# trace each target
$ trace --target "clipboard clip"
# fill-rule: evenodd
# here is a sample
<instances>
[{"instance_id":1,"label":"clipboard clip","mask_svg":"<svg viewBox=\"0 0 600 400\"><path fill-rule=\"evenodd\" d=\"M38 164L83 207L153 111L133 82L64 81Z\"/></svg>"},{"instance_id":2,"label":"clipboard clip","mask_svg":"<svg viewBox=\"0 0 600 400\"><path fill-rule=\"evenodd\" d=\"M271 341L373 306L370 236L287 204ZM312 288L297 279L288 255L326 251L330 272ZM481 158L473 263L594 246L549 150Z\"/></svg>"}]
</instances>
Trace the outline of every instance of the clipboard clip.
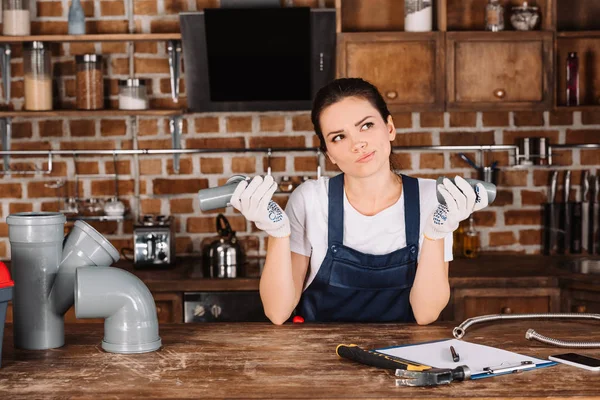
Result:
<instances>
[{"instance_id":1,"label":"clipboard clip","mask_svg":"<svg viewBox=\"0 0 600 400\"><path fill-rule=\"evenodd\" d=\"M489 374L513 373L524 370L535 368L537 366L531 361L523 361L518 364L507 365L507 366L502 365L495 367L486 367L482 370Z\"/></svg>"}]
</instances>

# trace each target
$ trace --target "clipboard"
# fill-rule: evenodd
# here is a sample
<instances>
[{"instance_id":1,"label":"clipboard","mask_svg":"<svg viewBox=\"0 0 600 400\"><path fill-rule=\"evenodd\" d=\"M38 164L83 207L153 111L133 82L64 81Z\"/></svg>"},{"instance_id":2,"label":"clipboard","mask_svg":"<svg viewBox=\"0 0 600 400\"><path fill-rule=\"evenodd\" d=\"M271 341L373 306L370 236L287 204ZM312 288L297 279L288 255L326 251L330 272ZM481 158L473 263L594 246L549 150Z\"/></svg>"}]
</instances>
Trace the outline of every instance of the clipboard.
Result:
<instances>
[{"instance_id":1,"label":"clipboard","mask_svg":"<svg viewBox=\"0 0 600 400\"><path fill-rule=\"evenodd\" d=\"M461 365L467 365L471 371L471 380L479 379L508 374L519 371L529 371L552 366L558 364L554 362L500 349L494 347L477 344L455 339L443 340L376 349L374 351L408 360L437 368L455 368ZM460 358L459 362L454 362L449 346L454 347Z\"/></svg>"}]
</instances>

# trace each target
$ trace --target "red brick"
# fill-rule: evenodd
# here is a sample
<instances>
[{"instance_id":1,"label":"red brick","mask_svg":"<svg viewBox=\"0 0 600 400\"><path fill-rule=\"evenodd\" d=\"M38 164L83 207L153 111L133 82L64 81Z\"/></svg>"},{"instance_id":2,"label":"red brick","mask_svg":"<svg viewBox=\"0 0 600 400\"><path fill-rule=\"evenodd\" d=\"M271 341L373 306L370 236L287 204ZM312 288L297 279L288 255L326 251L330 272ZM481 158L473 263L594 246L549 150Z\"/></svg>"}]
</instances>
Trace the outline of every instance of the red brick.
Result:
<instances>
[{"instance_id":1,"label":"red brick","mask_svg":"<svg viewBox=\"0 0 600 400\"><path fill-rule=\"evenodd\" d=\"M217 149L226 149L245 148L245 142L243 137L233 137L229 138L208 138L186 139L186 148L193 149L204 149L208 148Z\"/></svg>"},{"instance_id":2,"label":"red brick","mask_svg":"<svg viewBox=\"0 0 600 400\"><path fill-rule=\"evenodd\" d=\"M314 127L312 123L311 118L309 114L303 114L301 115L296 115L292 117L292 127L293 131L314 132Z\"/></svg>"},{"instance_id":3,"label":"red brick","mask_svg":"<svg viewBox=\"0 0 600 400\"><path fill-rule=\"evenodd\" d=\"M11 150L50 150L52 146L51 146L49 142L45 141L40 141L38 142L15 142L11 143ZM13 156L14 158L19 156ZM29 156L24 156L27 157Z\"/></svg>"},{"instance_id":4,"label":"red brick","mask_svg":"<svg viewBox=\"0 0 600 400\"><path fill-rule=\"evenodd\" d=\"M305 148L306 139L302 136L280 136L276 137L254 137L250 138L250 148L269 148L292 147L298 147Z\"/></svg>"},{"instance_id":5,"label":"red brick","mask_svg":"<svg viewBox=\"0 0 600 400\"><path fill-rule=\"evenodd\" d=\"M179 173L177 174L185 175L192 174L193 172L193 163L191 159L187 158L181 158L179 161ZM169 158L167 161L167 174L172 175L176 174L173 168L173 158Z\"/></svg>"},{"instance_id":6,"label":"red brick","mask_svg":"<svg viewBox=\"0 0 600 400\"><path fill-rule=\"evenodd\" d=\"M143 199L140 201L141 205L141 210L142 214L160 214L162 213L161 208L162 200L160 199Z\"/></svg>"},{"instance_id":7,"label":"red brick","mask_svg":"<svg viewBox=\"0 0 600 400\"><path fill-rule=\"evenodd\" d=\"M541 225L541 212L538 210L509 210L504 212L505 225Z\"/></svg>"},{"instance_id":8,"label":"red brick","mask_svg":"<svg viewBox=\"0 0 600 400\"><path fill-rule=\"evenodd\" d=\"M52 164L52 172L47 175L48 176L52 177L63 176L61 177L67 176L67 164L64 162L59 162L53 161ZM44 170L48 170L48 162L44 162L43 164L42 162L42 167Z\"/></svg>"},{"instance_id":9,"label":"red brick","mask_svg":"<svg viewBox=\"0 0 600 400\"><path fill-rule=\"evenodd\" d=\"M190 237L180 236L182 235L177 235L177 240L175 244L176 246L176 253L177 255L182 254L188 254L193 252L194 251L194 247L192 239Z\"/></svg>"},{"instance_id":10,"label":"red brick","mask_svg":"<svg viewBox=\"0 0 600 400\"><path fill-rule=\"evenodd\" d=\"M498 181L499 186L527 186L527 182L528 170L501 170L499 174Z\"/></svg>"},{"instance_id":11,"label":"red brick","mask_svg":"<svg viewBox=\"0 0 600 400\"><path fill-rule=\"evenodd\" d=\"M509 112L483 112L482 117L483 125L487 127L504 127L509 125Z\"/></svg>"},{"instance_id":12,"label":"red brick","mask_svg":"<svg viewBox=\"0 0 600 400\"><path fill-rule=\"evenodd\" d=\"M21 198L22 196L22 187L20 183L0 183L0 198Z\"/></svg>"},{"instance_id":13,"label":"red brick","mask_svg":"<svg viewBox=\"0 0 600 400\"><path fill-rule=\"evenodd\" d=\"M166 14L177 14L181 12L188 11L187 1L185 0L164 0L164 9Z\"/></svg>"},{"instance_id":14,"label":"red brick","mask_svg":"<svg viewBox=\"0 0 600 400\"><path fill-rule=\"evenodd\" d=\"M519 231L519 244L524 245L540 245L542 242L542 231L539 229L528 229Z\"/></svg>"},{"instance_id":15,"label":"red brick","mask_svg":"<svg viewBox=\"0 0 600 400\"><path fill-rule=\"evenodd\" d=\"M128 20L102 20L92 21L88 20L86 23L86 33L92 34L128 33Z\"/></svg>"},{"instance_id":16,"label":"red brick","mask_svg":"<svg viewBox=\"0 0 600 400\"><path fill-rule=\"evenodd\" d=\"M424 112L420 114L420 126L425 128L436 127L444 127L444 112Z\"/></svg>"},{"instance_id":17,"label":"red brick","mask_svg":"<svg viewBox=\"0 0 600 400\"><path fill-rule=\"evenodd\" d=\"M62 207L62 202L56 201L50 201L48 202L42 202L41 205L41 211L54 212L59 212Z\"/></svg>"},{"instance_id":18,"label":"red brick","mask_svg":"<svg viewBox=\"0 0 600 400\"><path fill-rule=\"evenodd\" d=\"M420 156L420 163L419 165L421 169L444 169L444 153L421 153Z\"/></svg>"},{"instance_id":19,"label":"red brick","mask_svg":"<svg viewBox=\"0 0 600 400\"><path fill-rule=\"evenodd\" d=\"M24 98L24 82L22 81L14 81L12 82L11 83L11 99L19 99Z\"/></svg>"},{"instance_id":20,"label":"red brick","mask_svg":"<svg viewBox=\"0 0 600 400\"><path fill-rule=\"evenodd\" d=\"M600 150L594 149L596 150L581 150L580 157L580 161L581 165L600 165Z\"/></svg>"},{"instance_id":21,"label":"red brick","mask_svg":"<svg viewBox=\"0 0 600 400\"><path fill-rule=\"evenodd\" d=\"M245 116L243 117L228 117L226 121L226 128L227 132L252 132L252 117Z\"/></svg>"},{"instance_id":22,"label":"red brick","mask_svg":"<svg viewBox=\"0 0 600 400\"><path fill-rule=\"evenodd\" d=\"M220 4L220 0L196 0L196 8L197 10L201 10L205 8L218 8Z\"/></svg>"},{"instance_id":23,"label":"red brick","mask_svg":"<svg viewBox=\"0 0 600 400\"><path fill-rule=\"evenodd\" d=\"M524 111L520 112L514 112L514 122L515 126L543 126L544 124L543 112Z\"/></svg>"},{"instance_id":24,"label":"red brick","mask_svg":"<svg viewBox=\"0 0 600 400\"><path fill-rule=\"evenodd\" d=\"M286 170L286 158L284 157L271 157L269 161L268 157L263 157L263 172L267 172L268 167L270 166L272 172L282 172Z\"/></svg>"},{"instance_id":25,"label":"red brick","mask_svg":"<svg viewBox=\"0 0 600 400\"><path fill-rule=\"evenodd\" d=\"M573 154L572 150L568 149L564 150L556 150L556 149L552 151L552 164L555 165L568 166L573 164L573 158L572 154Z\"/></svg>"},{"instance_id":26,"label":"red brick","mask_svg":"<svg viewBox=\"0 0 600 400\"><path fill-rule=\"evenodd\" d=\"M596 111L585 111L581 113L581 117L582 121L583 124L596 125L600 124L600 113Z\"/></svg>"},{"instance_id":27,"label":"red brick","mask_svg":"<svg viewBox=\"0 0 600 400\"><path fill-rule=\"evenodd\" d=\"M513 195L512 191L506 190L498 190L493 205L499 207L513 204Z\"/></svg>"},{"instance_id":28,"label":"red brick","mask_svg":"<svg viewBox=\"0 0 600 400\"><path fill-rule=\"evenodd\" d=\"M219 174L223 173L223 162L222 158L214 158L202 157L200 160L200 167L201 173L206 174Z\"/></svg>"},{"instance_id":29,"label":"red brick","mask_svg":"<svg viewBox=\"0 0 600 400\"><path fill-rule=\"evenodd\" d=\"M412 113L392 113L392 117L394 125L396 129L408 129L412 128Z\"/></svg>"},{"instance_id":30,"label":"red brick","mask_svg":"<svg viewBox=\"0 0 600 400\"><path fill-rule=\"evenodd\" d=\"M117 171L119 175L127 175L131 174L131 164L129 160L118 160L117 163ZM107 174L112 174L115 172L114 169L114 162L112 161L106 161L105 164L105 170Z\"/></svg>"},{"instance_id":31,"label":"red brick","mask_svg":"<svg viewBox=\"0 0 600 400\"><path fill-rule=\"evenodd\" d=\"M140 175L162 175L162 159L140 159L139 164L140 162Z\"/></svg>"},{"instance_id":32,"label":"red brick","mask_svg":"<svg viewBox=\"0 0 600 400\"><path fill-rule=\"evenodd\" d=\"M526 131L504 131L503 136L503 144L513 145L517 143L517 139L527 137L548 137L549 143L554 144L558 143L559 132L555 130L528 130Z\"/></svg>"},{"instance_id":33,"label":"red brick","mask_svg":"<svg viewBox=\"0 0 600 400\"><path fill-rule=\"evenodd\" d=\"M173 214L190 214L194 212L193 205L194 199L170 199L170 212Z\"/></svg>"},{"instance_id":34,"label":"red brick","mask_svg":"<svg viewBox=\"0 0 600 400\"><path fill-rule=\"evenodd\" d=\"M84 16L87 17L93 17L95 16L94 7L94 3L91 1L83 0L85 1L81 1L81 4L84 12ZM68 7L70 7L71 3L72 2L68 2Z\"/></svg>"},{"instance_id":35,"label":"red brick","mask_svg":"<svg viewBox=\"0 0 600 400\"><path fill-rule=\"evenodd\" d=\"M165 74L169 74L169 68L168 59L164 58L140 58L136 57L134 61L135 69L136 73L141 74L158 74L160 73Z\"/></svg>"},{"instance_id":36,"label":"red brick","mask_svg":"<svg viewBox=\"0 0 600 400\"><path fill-rule=\"evenodd\" d=\"M489 232L489 246L492 247L503 246L515 244L516 240L513 232Z\"/></svg>"},{"instance_id":37,"label":"red brick","mask_svg":"<svg viewBox=\"0 0 600 400\"><path fill-rule=\"evenodd\" d=\"M101 16L120 16L125 15L125 7L123 1L116 1L101 1L100 6Z\"/></svg>"},{"instance_id":38,"label":"red brick","mask_svg":"<svg viewBox=\"0 0 600 400\"><path fill-rule=\"evenodd\" d=\"M180 194L189 193L196 194L200 189L204 189L208 187L208 179L166 179L158 178L153 180L153 193L157 195L172 194Z\"/></svg>"},{"instance_id":39,"label":"red brick","mask_svg":"<svg viewBox=\"0 0 600 400\"><path fill-rule=\"evenodd\" d=\"M219 117L201 117L194 120L195 130L198 133L202 133L219 132Z\"/></svg>"},{"instance_id":40,"label":"red brick","mask_svg":"<svg viewBox=\"0 0 600 400\"><path fill-rule=\"evenodd\" d=\"M110 196L114 195L115 191L115 183L113 179L108 180L100 180L91 182L91 190L92 196ZM118 191L119 195L130 195L134 193L134 180L125 180L121 179L118 183Z\"/></svg>"},{"instance_id":41,"label":"red brick","mask_svg":"<svg viewBox=\"0 0 600 400\"><path fill-rule=\"evenodd\" d=\"M160 93L169 94L171 94L171 84L170 79L166 78L162 79L160 79L159 83L159 87ZM185 82L182 78L179 82L179 93L181 94L185 93Z\"/></svg>"},{"instance_id":42,"label":"red brick","mask_svg":"<svg viewBox=\"0 0 600 400\"><path fill-rule=\"evenodd\" d=\"M134 0L133 4L134 8L134 15L157 15L157 2L154 0Z\"/></svg>"},{"instance_id":43,"label":"red brick","mask_svg":"<svg viewBox=\"0 0 600 400\"><path fill-rule=\"evenodd\" d=\"M187 219L187 232L192 233L215 233L216 228L216 224L215 217L192 217ZM233 230L237 232L242 232L246 231L246 219L242 216L229 216L228 214L227 218Z\"/></svg>"},{"instance_id":44,"label":"red brick","mask_svg":"<svg viewBox=\"0 0 600 400\"><path fill-rule=\"evenodd\" d=\"M127 51L126 43L125 43L104 42L106 43L101 43L101 47L102 51L103 54L122 53L126 53ZM138 48L139 47L141 43L136 43L134 52L138 53L140 52Z\"/></svg>"},{"instance_id":45,"label":"red brick","mask_svg":"<svg viewBox=\"0 0 600 400\"><path fill-rule=\"evenodd\" d=\"M32 136L32 124L29 122L15 122L17 123L12 123L12 138L14 139L31 138Z\"/></svg>"},{"instance_id":46,"label":"red brick","mask_svg":"<svg viewBox=\"0 0 600 400\"><path fill-rule=\"evenodd\" d=\"M43 17L62 17L63 11L63 7L61 2L53 1L36 1L37 16L38 18Z\"/></svg>"},{"instance_id":47,"label":"red brick","mask_svg":"<svg viewBox=\"0 0 600 400\"><path fill-rule=\"evenodd\" d=\"M477 226L483 226L488 227L495 226L496 224L496 213L493 211L478 211L473 214L474 219L476 227Z\"/></svg>"},{"instance_id":48,"label":"red brick","mask_svg":"<svg viewBox=\"0 0 600 400\"><path fill-rule=\"evenodd\" d=\"M96 52L94 43L89 43L83 42L79 43L77 42L73 42L70 44L70 48L69 50L71 55L76 55L94 53Z\"/></svg>"},{"instance_id":49,"label":"red brick","mask_svg":"<svg viewBox=\"0 0 600 400\"><path fill-rule=\"evenodd\" d=\"M156 42L135 42L134 49L135 49L135 53L140 54L157 54L158 52L158 47ZM184 81L182 79L181 82L183 86ZM161 79L161 83L162 85L162 81Z\"/></svg>"},{"instance_id":50,"label":"red brick","mask_svg":"<svg viewBox=\"0 0 600 400\"><path fill-rule=\"evenodd\" d=\"M317 162L316 157L312 156L314 157L295 157L294 160L294 171L298 172L301 171L316 171L317 169Z\"/></svg>"},{"instance_id":51,"label":"red brick","mask_svg":"<svg viewBox=\"0 0 600 400\"><path fill-rule=\"evenodd\" d=\"M100 131L102 136L122 136L126 135L127 128L125 120L114 120L102 120L100 126Z\"/></svg>"},{"instance_id":52,"label":"red brick","mask_svg":"<svg viewBox=\"0 0 600 400\"><path fill-rule=\"evenodd\" d=\"M150 29L152 33L180 33L179 19L168 20L164 20L152 20L150 25Z\"/></svg>"},{"instance_id":53,"label":"red brick","mask_svg":"<svg viewBox=\"0 0 600 400\"><path fill-rule=\"evenodd\" d=\"M138 143L138 147L141 149L149 149L158 150L162 149L171 148L172 143L172 139L148 139L146 140L140 140Z\"/></svg>"},{"instance_id":54,"label":"red brick","mask_svg":"<svg viewBox=\"0 0 600 400\"><path fill-rule=\"evenodd\" d=\"M73 141L67 142L62 142L60 146L61 150L113 150L115 145L113 141L103 141L96 140L92 141L85 141L77 142Z\"/></svg>"},{"instance_id":55,"label":"red brick","mask_svg":"<svg viewBox=\"0 0 600 400\"><path fill-rule=\"evenodd\" d=\"M432 138L432 134L429 132L411 132L409 133L397 133L395 138L393 142L392 141L392 146L429 146L433 144Z\"/></svg>"},{"instance_id":56,"label":"red brick","mask_svg":"<svg viewBox=\"0 0 600 400\"><path fill-rule=\"evenodd\" d=\"M32 203L19 203L11 202L9 205L9 214L24 212L29 212L33 211L33 207Z\"/></svg>"},{"instance_id":57,"label":"red brick","mask_svg":"<svg viewBox=\"0 0 600 400\"><path fill-rule=\"evenodd\" d=\"M99 172L99 166L97 161L78 161L76 167L77 174L82 175L91 175L98 174Z\"/></svg>"},{"instance_id":58,"label":"red brick","mask_svg":"<svg viewBox=\"0 0 600 400\"><path fill-rule=\"evenodd\" d=\"M141 136L153 136L158 134L158 121L155 119L140 119L138 125L138 135Z\"/></svg>"},{"instance_id":59,"label":"red brick","mask_svg":"<svg viewBox=\"0 0 600 400\"><path fill-rule=\"evenodd\" d=\"M472 127L476 126L477 113L473 112L454 112L450 114L450 127Z\"/></svg>"},{"instance_id":60,"label":"red brick","mask_svg":"<svg viewBox=\"0 0 600 400\"><path fill-rule=\"evenodd\" d=\"M521 193L521 201L522 205L540 205L546 202L546 198L547 198L546 194L540 191L536 191L522 190Z\"/></svg>"},{"instance_id":61,"label":"red brick","mask_svg":"<svg viewBox=\"0 0 600 400\"><path fill-rule=\"evenodd\" d=\"M46 187L47 181L35 181L27 183L27 190L28 198L54 197L58 197L65 192L65 187L58 189ZM21 197L19 193L20 196L12 195L9 197ZM6 192L2 189L2 196ZM19 192L20 190L20 184L19 186Z\"/></svg>"},{"instance_id":62,"label":"red brick","mask_svg":"<svg viewBox=\"0 0 600 400\"><path fill-rule=\"evenodd\" d=\"M549 122L551 126L557 126L564 125L568 126L573 124L573 111L549 111Z\"/></svg>"},{"instance_id":63,"label":"red brick","mask_svg":"<svg viewBox=\"0 0 600 400\"><path fill-rule=\"evenodd\" d=\"M129 72L129 60L126 58L120 58L112 57L110 61L110 70L112 74L119 75L127 75Z\"/></svg>"},{"instance_id":64,"label":"red brick","mask_svg":"<svg viewBox=\"0 0 600 400\"><path fill-rule=\"evenodd\" d=\"M481 145L494 144L494 131L483 131L479 132L440 132L440 145Z\"/></svg>"},{"instance_id":65,"label":"red brick","mask_svg":"<svg viewBox=\"0 0 600 400\"><path fill-rule=\"evenodd\" d=\"M260 116L260 132L283 132L285 129L285 118L280 116Z\"/></svg>"},{"instance_id":66,"label":"red brick","mask_svg":"<svg viewBox=\"0 0 600 400\"><path fill-rule=\"evenodd\" d=\"M68 25L67 21L31 21L31 35L53 35L68 34Z\"/></svg>"},{"instance_id":67,"label":"red brick","mask_svg":"<svg viewBox=\"0 0 600 400\"><path fill-rule=\"evenodd\" d=\"M395 169L404 170L408 170L412 169L412 154L404 152L402 153L392 153L391 160Z\"/></svg>"},{"instance_id":68,"label":"red brick","mask_svg":"<svg viewBox=\"0 0 600 400\"><path fill-rule=\"evenodd\" d=\"M600 142L600 130L572 130L567 130L566 141L567 144L577 144L596 143ZM555 141L551 143L556 143Z\"/></svg>"},{"instance_id":69,"label":"red brick","mask_svg":"<svg viewBox=\"0 0 600 400\"><path fill-rule=\"evenodd\" d=\"M253 157L233 157L232 159L231 168L232 172L237 173L254 173L256 170L256 159Z\"/></svg>"},{"instance_id":70,"label":"red brick","mask_svg":"<svg viewBox=\"0 0 600 400\"><path fill-rule=\"evenodd\" d=\"M92 119L88 119L84 120L73 120L69 121L70 136L74 137L88 137L95 136L95 125L96 121Z\"/></svg>"}]
</instances>

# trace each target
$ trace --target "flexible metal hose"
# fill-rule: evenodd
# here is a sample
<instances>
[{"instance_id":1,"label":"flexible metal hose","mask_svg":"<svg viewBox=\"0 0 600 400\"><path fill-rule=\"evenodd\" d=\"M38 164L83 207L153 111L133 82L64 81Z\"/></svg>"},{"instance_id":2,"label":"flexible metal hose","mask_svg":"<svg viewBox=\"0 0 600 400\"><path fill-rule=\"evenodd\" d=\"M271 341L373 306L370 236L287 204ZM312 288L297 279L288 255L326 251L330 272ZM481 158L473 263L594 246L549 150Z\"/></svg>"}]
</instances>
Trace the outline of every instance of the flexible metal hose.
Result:
<instances>
[{"instance_id":1,"label":"flexible metal hose","mask_svg":"<svg viewBox=\"0 0 600 400\"><path fill-rule=\"evenodd\" d=\"M533 314L497 314L480 316L467 319L457 327L453 328L453 336L459 340L463 337L470 326L480 323L489 322L500 320L544 319L575 319L600 320L600 314L582 313L537 313ZM600 342L572 342L562 341L546 337L538 334L531 329L525 334L528 340L534 339L544 343L562 347L568 347L591 348L600 347Z\"/></svg>"}]
</instances>

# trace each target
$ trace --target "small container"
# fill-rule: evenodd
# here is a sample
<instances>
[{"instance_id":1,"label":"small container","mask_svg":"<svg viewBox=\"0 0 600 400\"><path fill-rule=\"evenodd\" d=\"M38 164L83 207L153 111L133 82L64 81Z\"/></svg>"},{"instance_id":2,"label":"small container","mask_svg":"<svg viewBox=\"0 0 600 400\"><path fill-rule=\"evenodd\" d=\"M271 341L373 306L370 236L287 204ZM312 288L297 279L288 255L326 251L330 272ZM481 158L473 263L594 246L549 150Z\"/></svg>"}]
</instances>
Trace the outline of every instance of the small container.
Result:
<instances>
[{"instance_id":1,"label":"small container","mask_svg":"<svg viewBox=\"0 0 600 400\"><path fill-rule=\"evenodd\" d=\"M102 216L104 213L104 207L103 203L100 199L96 198L87 198L82 202L81 207L80 214L87 216Z\"/></svg>"},{"instance_id":2,"label":"small container","mask_svg":"<svg viewBox=\"0 0 600 400\"><path fill-rule=\"evenodd\" d=\"M47 43L35 41L33 42L28 42L24 44L24 76L25 98L25 109L32 111L52 110L52 71L51 52Z\"/></svg>"},{"instance_id":3,"label":"small container","mask_svg":"<svg viewBox=\"0 0 600 400\"><path fill-rule=\"evenodd\" d=\"M405 0L405 4L404 8L405 14L405 23L404 30L408 32L427 32L432 30L432 0Z\"/></svg>"},{"instance_id":4,"label":"small container","mask_svg":"<svg viewBox=\"0 0 600 400\"><path fill-rule=\"evenodd\" d=\"M95 54L86 54L76 56L77 73L76 76L76 105L78 109L87 110L95 110L104 108L104 92L102 62L102 56Z\"/></svg>"},{"instance_id":5,"label":"small container","mask_svg":"<svg viewBox=\"0 0 600 400\"><path fill-rule=\"evenodd\" d=\"M468 226L464 233L463 240L463 255L467 258L475 258L479 255L480 245L479 232L475 229L473 216L471 215L469 218Z\"/></svg>"},{"instance_id":6,"label":"small container","mask_svg":"<svg viewBox=\"0 0 600 400\"><path fill-rule=\"evenodd\" d=\"M2 0L3 14L2 20L3 24L3 35L12 36L25 36L30 35L30 19L29 2L26 0Z\"/></svg>"},{"instance_id":7,"label":"small container","mask_svg":"<svg viewBox=\"0 0 600 400\"><path fill-rule=\"evenodd\" d=\"M504 30L504 8L501 3L497 0L489 0L487 5L485 14L486 30L496 32Z\"/></svg>"},{"instance_id":8,"label":"small container","mask_svg":"<svg viewBox=\"0 0 600 400\"><path fill-rule=\"evenodd\" d=\"M8 301L12 300L13 294L14 281L11 278L8 269L4 263L0 262L0 368L2 364L2 350L3 336L4 326L6 315Z\"/></svg>"},{"instance_id":9,"label":"small container","mask_svg":"<svg viewBox=\"0 0 600 400\"><path fill-rule=\"evenodd\" d=\"M140 79L133 79L119 80L119 96L118 94L119 109L124 110L141 110L148 109L148 99L145 81Z\"/></svg>"},{"instance_id":10,"label":"small container","mask_svg":"<svg viewBox=\"0 0 600 400\"><path fill-rule=\"evenodd\" d=\"M510 18L511 24L514 29L521 31L529 31L535 29L536 26L539 20L539 7L529 6L528 2L524 1L522 6L512 7L512 13Z\"/></svg>"}]
</instances>

